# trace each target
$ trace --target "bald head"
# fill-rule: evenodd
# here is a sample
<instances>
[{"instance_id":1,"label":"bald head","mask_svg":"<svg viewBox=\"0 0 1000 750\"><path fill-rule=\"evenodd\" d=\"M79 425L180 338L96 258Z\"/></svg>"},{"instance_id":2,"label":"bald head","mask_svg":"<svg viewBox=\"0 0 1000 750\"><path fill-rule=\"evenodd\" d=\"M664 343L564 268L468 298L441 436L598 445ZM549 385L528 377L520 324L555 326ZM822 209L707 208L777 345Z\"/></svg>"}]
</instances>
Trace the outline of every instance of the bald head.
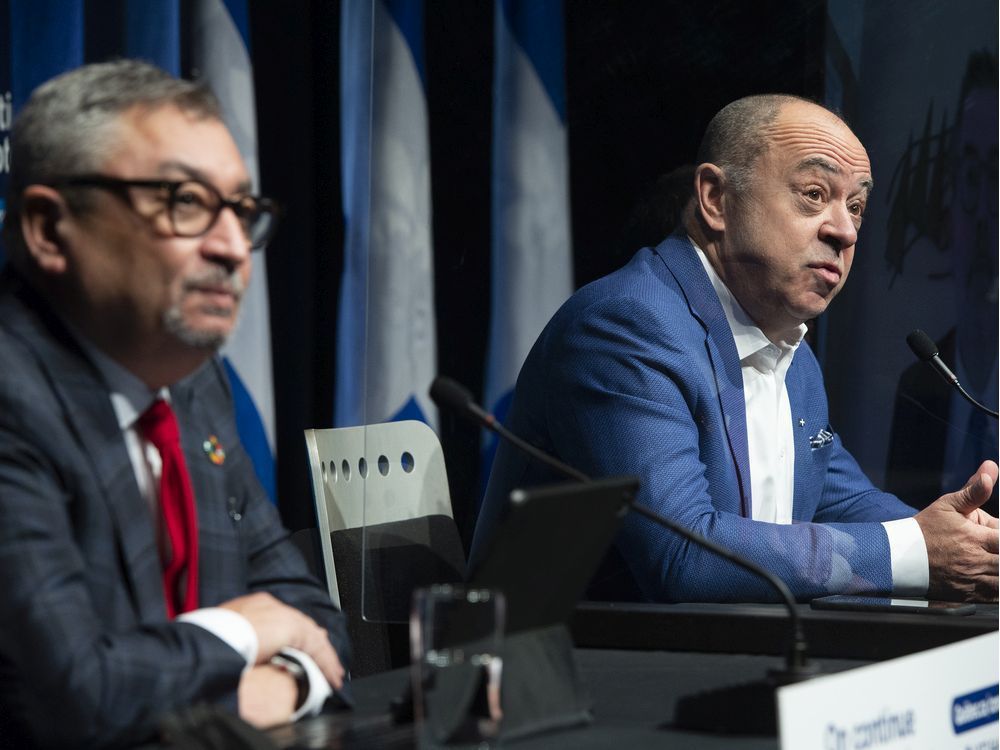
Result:
<instances>
[{"instance_id":1,"label":"bald head","mask_svg":"<svg viewBox=\"0 0 1000 750\"><path fill-rule=\"evenodd\" d=\"M863 145L841 118L820 105L792 96L763 96L740 100L724 108L710 123L694 178L694 194L684 224L736 301L773 343L797 337L800 324L822 313L846 281L872 183L870 163Z\"/></svg>"},{"instance_id":2,"label":"bald head","mask_svg":"<svg viewBox=\"0 0 1000 750\"><path fill-rule=\"evenodd\" d=\"M749 186L755 162L768 147L768 130L775 122L784 106L794 104L807 104L824 110L839 120L839 116L824 107L797 96L785 94L763 94L741 98L723 107L712 119L708 125L698 150L697 163L712 163L723 169L728 187L735 193L744 193Z\"/></svg>"}]
</instances>

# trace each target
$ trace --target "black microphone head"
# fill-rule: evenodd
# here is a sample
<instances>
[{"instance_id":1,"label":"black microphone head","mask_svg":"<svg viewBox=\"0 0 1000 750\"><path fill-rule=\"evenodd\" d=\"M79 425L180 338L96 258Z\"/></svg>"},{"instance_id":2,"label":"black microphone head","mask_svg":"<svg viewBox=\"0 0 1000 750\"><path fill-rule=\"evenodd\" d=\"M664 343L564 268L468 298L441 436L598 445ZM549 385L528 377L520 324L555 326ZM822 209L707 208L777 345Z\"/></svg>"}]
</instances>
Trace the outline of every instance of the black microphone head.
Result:
<instances>
[{"instance_id":1,"label":"black microphone head","mask_svg":"<svg viewBox=\"0 0 1000 750\"><path fill-rule=\"evenodd\" d=\"M464 413L474 401L471 392L455 380L447 377L439 376L433 382L429 391L430 397L438 407L453 410Z\"/></svg>"},{"instance_id":2,"label":"black microphone head","mask_svg":"<svg viewBox=\"0 0 1000 750\"><path fill-rule=\"evenodd\" d=\"M916 329L906 336L906 340L913 353L922 361L929 361L939 354L937 344L925 333L921 329Z\"/></svg>"}]
</instances>

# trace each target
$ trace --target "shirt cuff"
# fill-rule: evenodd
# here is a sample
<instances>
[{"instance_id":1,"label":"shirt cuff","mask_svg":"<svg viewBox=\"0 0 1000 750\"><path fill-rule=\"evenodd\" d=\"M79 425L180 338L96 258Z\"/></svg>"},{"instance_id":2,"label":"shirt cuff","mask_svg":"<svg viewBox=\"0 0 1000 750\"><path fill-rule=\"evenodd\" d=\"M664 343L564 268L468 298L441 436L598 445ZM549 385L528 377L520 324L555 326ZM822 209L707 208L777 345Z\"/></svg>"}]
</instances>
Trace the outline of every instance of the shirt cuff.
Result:
<instances>
[{"instance_id":1,"label":"shirt cuff","mask_svg":"<svg viewBox=\"0 0 1000 750\"><path fill-rule=\"evenodd\" d=\"M259 646L257 635L249 620L234 611L218 607L209 607L186 612L176 617L177 621L187 622L203 628L222 640L241 655L246 660L246 670L256 663Z\"/></svg>"},{"instance_id":2,"label":"shirt cuff","mask_svg":"<svg viewBox=\"0 0 1000 750\"><path fill-rule=\"evenodd\" d=\"M894 596L926 597L929 584L929 565L925 541L917 521L913 517L883 522L890 548L891 564L893 588L892 592Z\"/></svg>"},{"instance_id":3,"label":"shirt cuff","mask_svg":"<svg viewBox=\"0 0 1000 750\"><path fill-rule=\"evenodd\" d=\"M308 692L302 705L297 708L290 719L293 723L304 716L314 716L318 714L327 700L333 692L331 687L314 660L307 654L297 649L290 647L280 649L281 654L295 660L303 667L308 680Z\"/></svg>"}]
</instances>

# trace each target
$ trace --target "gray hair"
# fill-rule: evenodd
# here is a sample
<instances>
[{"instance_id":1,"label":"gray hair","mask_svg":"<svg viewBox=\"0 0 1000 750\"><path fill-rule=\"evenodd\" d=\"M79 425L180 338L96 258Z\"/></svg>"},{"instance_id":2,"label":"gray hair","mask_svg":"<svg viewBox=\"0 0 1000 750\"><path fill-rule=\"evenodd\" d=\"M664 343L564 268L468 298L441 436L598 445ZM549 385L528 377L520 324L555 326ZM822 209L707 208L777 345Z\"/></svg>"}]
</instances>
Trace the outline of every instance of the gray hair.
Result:
<instances>
[{"instance_id":1,"label":"gray hair","mask_svg":"<svg viewBox=\"0 0 1000 750\"><path fill-rule=\"evenodd\" d=\"M100 170L115 144L121 115L136 107L154 108L173 106L200 118L222 120L221 108L215 96L204 84L178 79L150 64L135 60L118 60L83 66L51 79L37 88L15 118L11 138L11 164L8 183L7 212L4 223L4 235L10 259L20 263L23 250L20 234L20 204L23 191L29 185L50 183L57 179Z\"/></svg>"},{"instance_id":2,"label":"gray hair","mask_svg":"<svg viewBox=\"0 0 1000 750\"><path fill-rule=\"evenodd\" d=\"M768 142L763 131L776 120L782 107L793 102L806 102L823 106L809 100L789 94L763 94L741 98L723 107L709 122L697 153L697 163L713 163L724 170L727 186L738 194L743 193L750 187L755 161L767 150Z\"/></svg>"}]
</instances>

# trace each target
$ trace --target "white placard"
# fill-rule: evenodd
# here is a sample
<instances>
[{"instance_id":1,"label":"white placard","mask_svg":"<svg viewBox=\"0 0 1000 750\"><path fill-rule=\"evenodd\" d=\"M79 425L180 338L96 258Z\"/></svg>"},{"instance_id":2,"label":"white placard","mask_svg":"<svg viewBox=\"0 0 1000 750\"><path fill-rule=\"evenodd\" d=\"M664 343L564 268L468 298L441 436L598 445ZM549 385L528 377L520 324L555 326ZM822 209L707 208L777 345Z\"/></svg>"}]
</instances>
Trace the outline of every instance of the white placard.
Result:
<instances>
[{"instance_id":1,"label":"white placard","mask_svg":"<svg viewBox=\"0 0 1000 750\"><path fill-rule=\"evenodd\" d=\"M926 651L781 688L777 694L780 747L784 750L912 750L920 749L997 750L1000 667L1000 633L990 633Z\"/></svg>"}]
</instances>

